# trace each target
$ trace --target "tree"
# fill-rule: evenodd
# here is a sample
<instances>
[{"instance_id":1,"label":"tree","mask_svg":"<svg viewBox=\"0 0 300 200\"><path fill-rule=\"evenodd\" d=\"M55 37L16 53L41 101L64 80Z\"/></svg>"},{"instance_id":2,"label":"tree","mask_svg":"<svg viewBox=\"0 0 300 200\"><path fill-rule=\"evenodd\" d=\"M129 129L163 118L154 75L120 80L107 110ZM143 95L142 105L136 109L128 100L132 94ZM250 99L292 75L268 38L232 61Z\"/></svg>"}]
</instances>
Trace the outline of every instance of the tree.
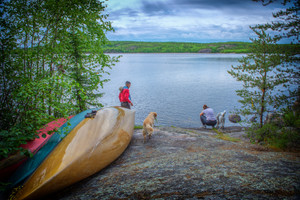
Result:
<instances>
[{"instance_id":1,"label":"tree","mask_svg":"<svg viewBox=\"0 0 300 200\"><path fill-rule=\"evenodd\" d=\"M299 100L300 95L299 82L300 80L299 73L299 39L299 0L284 0L282 4L291 6L274 14L275 22L250 27L257 35L259 39L252 39L253 43L251 53L240 61L241 65L233 68L228 72L239 81L243 81L243 89L237 91L237 94L243 98L240 101L243 107L239 110L242 115L259 115L259 126L255 123L251 124L254 125L249 129L248 133L251 139L266 142L280 148L293 147L298 147L300 138L299 131L300 126L299 115ZM267 112L275 112L281 111L281 126L279 126L274 123L264 124L264 117ZM289 39L292 44L287 48L280 48L283 46L276 44L283 39ZM268 5L276 0L253 0ZM289 126L289 128L282 126L283 125Z\"/></svg>"},{"instance_id":2,"label":"tree","mask_svg":"<svg viewBox=\"0 0 300 200\"><path fill-rule=\"evenodd\" d=\"M91 32L87 35L80 27L78 28L74 27L72 23L71 27L71 31L68 33L69 39L65 45L68 46L69 51L68 51L66 56L70 58L68 61L66 74L72 81L73 79L74 86L72 89L73 97L75 97L73 102L76 106L78 111L86 110L89 106L93 106L97 107L102 106L99 102L99 98L103 95L98 89L104 86L102 85L109 80L101 78L104 73L108 73L105 68L110 68L117 62L119 57L115 57L111 58L103 53L102 47L107 43L98 38L97 34L99 29L95 29L96 32ZM74 20L76 25L78 19L76 18L72 20ZM97 40L98 41L102 42L97 44ZM93 36L91 35L96 34Z\"/></svg>"},{"instance_id":3,"label":"tree","mask_svg":"<svg viewBox=\"0 0 300 200\"><path fill-rule=\"evenodd\" d=\"M274 35L273 37L279 41L283 39L290 39L291 43L296 44L298 48L292 49L288 53L288 51L283 52L286 57L285 62L287 66L294 66L290 70L290 81L294 87L287 88L288 92L278 94L277 97L278 104L283 104L290 105L295 102L296 98L300 98L300 87L299 89L300 81L300 74L299 67L300 59L298 55L299 53L299 46L300 18L299 14L300 6L300 0L282 0L282 4L289 7L272 14L275 21L261 25L253 26L256 28L262 28L266 30L272 31ZM261 3L265 6L270 4L274 2L274 0L253 0Z\"/></svg>"},{"instance_id":4,"label":"tree","mask_svg":"<svg viewBox=\"0 0 300 200\"><path fill-rule=\"evenodd\" d=\"M243 98L239 101L243 107L239 110L242 115L249 115L258 114L260 126L262 128L264 119L265 113L277 106L276 101L276 97L282 86L289 86L289 69L282 69L279 65L283 63L285 58L282 54L278 53L278 47L277 43L278 39L273 39L270 35L266 33L265 29L258 29L254 27L251 27L258 37L257 39L251 39L254 45L250 48L252 53L244 57L240 61L241 65L237 66L232 66L232 69L228 73L239 81L243 81L243 89L237 91L237 95Z\"/></svg>"},{"instance_id":5,"label":"tree","mask_svg":"<svg viewBox=\"0 0 300 200\"><path fill-rule=\"evenodd\" d=\"M100 105L98 98L100 94L95 94L107 80L102 79L102 75L116 62L118 58L112 58L102 52L102 47L109 42L104 34L109 31L113 31L111 24L107 19L109 15L103 14L106 7L102 1L94 0L47 0L43 1L37 0L7 0L0 3L0 52L1 75L0 84L0 116L1 120L0 127L0 159L21 149L19 145L36 136L36 131L48 122L54 119L74 114L92 105Z\"/></svg>"},{"instance_id":6,"label":"tree","mask_svg":"<svg viewBox=\"0 0 300 200\"><path fill-rule=\"evenodd\" d=\"M285 6L289 5L290 6L285 9L272 14L275 20L275 21L261 25L257 25L256 27L262 26L263 27L267 29L270 29L277 32L278 33L274 36L280 39L288 38L293 40L291 41L298 44L299 42L300 20L299 16L300 4L300 0L282 0L282 4ZM277 0L254 0L252 1L258 2L262 2L263 6L266 6L270 4L275 2Z\"/></svg>"}]
</instances>

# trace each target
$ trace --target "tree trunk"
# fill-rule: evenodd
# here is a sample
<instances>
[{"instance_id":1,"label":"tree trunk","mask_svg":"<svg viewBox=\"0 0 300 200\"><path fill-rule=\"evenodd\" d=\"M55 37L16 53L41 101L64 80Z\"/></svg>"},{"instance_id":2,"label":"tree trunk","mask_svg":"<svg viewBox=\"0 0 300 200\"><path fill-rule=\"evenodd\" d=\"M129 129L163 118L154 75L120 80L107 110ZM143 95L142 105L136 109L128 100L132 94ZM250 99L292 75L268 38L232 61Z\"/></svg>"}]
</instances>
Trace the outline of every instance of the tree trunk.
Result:
<instances>
[{"instance_id":1,"label":"tree trunk","mask_svg":"<svg viewBox=\"0 0 300 200\"><path fill-rule=\"evenodd\" d=\"M266 71L264 72L263 81L262 95L261 100L261 106L260 121L260 128L262 128L263 124L263 116L265 109L265 104L264 106L265 101L266 85L267 72Z\"/></svg>"},{"instance_id":2,"label":"tree trunk","mask_svg":"<svg viewBox=\"0 0 300 200\"><path fill-rule=\"evenodd\" d=\"M265 93L265 89L263 89L263 92L261 102L262 106L261 104L260 120L260 128L262 128L263 124L263 115L265 108L264 103Z\"/></svg>"}]
</instances>

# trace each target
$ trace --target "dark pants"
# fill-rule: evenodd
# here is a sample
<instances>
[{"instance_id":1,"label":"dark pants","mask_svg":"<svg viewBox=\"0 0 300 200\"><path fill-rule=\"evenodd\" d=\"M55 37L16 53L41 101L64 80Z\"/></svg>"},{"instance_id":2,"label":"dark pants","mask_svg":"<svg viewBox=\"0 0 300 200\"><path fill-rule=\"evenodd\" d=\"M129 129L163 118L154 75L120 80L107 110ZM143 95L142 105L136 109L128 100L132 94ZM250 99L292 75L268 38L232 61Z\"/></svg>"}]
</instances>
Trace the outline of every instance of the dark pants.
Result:
<instances>
[{"instance_id":1,"label":"dark pants","mask_svg":"<svg viewBox=\"0 0 300 200\"><path fill-rule=\"evenodd\" d=\"M121 107L122 107L126 108L131 109L130 106L129 102L121 102Z\"/></svg>"},{"instance_id":2,"label":"dark pants","mask_svg":"<svg viewBox=\"0 0 300 200\"><path fill-rule=\"evenodd\" d=\"M217 123L217 122L215 119L214 121L206 120L206 118L203 114L201 117L200 115L200 119L203 125L207 125L212 126L214 127Z\"/></svg>"}]
</instances>

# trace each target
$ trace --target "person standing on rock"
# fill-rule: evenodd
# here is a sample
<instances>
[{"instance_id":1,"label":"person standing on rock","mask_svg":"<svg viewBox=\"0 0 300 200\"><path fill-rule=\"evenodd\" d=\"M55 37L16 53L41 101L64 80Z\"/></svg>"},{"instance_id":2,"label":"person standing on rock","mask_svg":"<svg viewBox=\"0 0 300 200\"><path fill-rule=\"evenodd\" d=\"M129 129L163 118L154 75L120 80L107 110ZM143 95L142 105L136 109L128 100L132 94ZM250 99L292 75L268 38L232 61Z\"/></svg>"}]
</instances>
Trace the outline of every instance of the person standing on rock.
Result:
<instances>
[{"instance_id":1,"label":"person standing on rock","mask_svg":"<svg viewBox=\"0 0 300 200\"><path fill-rule=\"evenodd\" d=\"M212 126L214 128L215 124L216 126L217 121L214 115L214 112L212 108L209 108L206 104L204 105L203 106L203 110L200 114L200 119L205 129L207 125Z\"/></svg>"},{"instance_id":2,"label":"person standing on rock","mask_svg":"<svg viewBox=\"0 0 300 200\"><path fill-rule=\"evenodd\" d=\"M131 102L131 98L130 94L129 89L131 85L131 82L130 81L126 81L125 85L122 89L119 94L119 99L121 103L121 107L127 108L130 109L132 108L129 106L133 106L133 103Z\"/></svg>"}]
</instances>

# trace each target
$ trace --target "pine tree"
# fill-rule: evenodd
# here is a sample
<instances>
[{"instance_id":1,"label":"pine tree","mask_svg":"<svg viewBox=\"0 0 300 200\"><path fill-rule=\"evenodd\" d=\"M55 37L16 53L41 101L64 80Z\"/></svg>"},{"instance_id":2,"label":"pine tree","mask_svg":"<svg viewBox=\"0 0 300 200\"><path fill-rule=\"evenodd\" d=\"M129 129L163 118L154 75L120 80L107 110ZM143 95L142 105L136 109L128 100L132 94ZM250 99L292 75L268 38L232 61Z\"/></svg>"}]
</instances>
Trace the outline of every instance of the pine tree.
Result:
<instances>
[{"instance_id":1,"label":"pine tree","mask_svg":"<svg viewBox=\"0 0 300 200\"><path fill-rule=\"evenodd\" d=\"M264 117L266 112L277 110L282 110L294 104L295 100L299 99L300 91L299 86L300 82L299 61L299 56L297 56L299 49L299 36L300 22L299 18L300 0L282 0L283 5L290 6L273 14L275 20L271 23L249 27L255 32L259 39L252 39L253 42L252 53L240 61L241 65L232 68L229 72L236 79L243 82L243 89L237 91L237 94L242 97L241 104L242 102L242 107L239 111L244 115L259 115L259 123L261 128L263 125ZM289 39L295 48L286 49L282 49L276 44L283 39ZM252 0L261 3L266 6L274 2L274 0Z\"/></svg>"},{"instance_id":2,"label":"pine tree","mask_svg":"<svg viewBox=\"0 0 300 200\"><path fill-rule=\"evenodd\" d=\"M300 57L298 56L299 52L299 43L300 37L299 33L300 29L300 18L299 14L300 8L300 0L282 0L283 5L288 7L273 14L274 20L273 22L260 25L256 25L255 28L261 28L272 31L274 35L273 37L279 41L283 39L287 39L291 41L291 43L298 47L289 51L281 52L285 54L285 60L286 66L289 66L290 74L290 85L293 85L293 87L285 87L285 90L288 90L288 92L282 92L277 95L277 100L278 104L293 105L297 98L300 99L300 72L299 68L300 62ZM265 7L266 6L274 2L273 0L254 0L257 1L261 1Z\"/></svg>"},{"instance_id":3,"label":"pine tree","mask_svg":"<svg viewBox=\"0 0 300 200\"><path fill-rule=\"evenodd\" d=\"M240 60L241 65L236 66L232 66L232 69L228 73L239 81L243 82L243 88L237 91L237 95L243 98L239 101L242 105L241 109L239 110L242 115L258 115L260 127L262 127L264 123L264 117L266 112L271 111L276 107L278 107L276 100L276 96L279 93L283 86L289 85L289 78L290 72L289 68L282 68L281 64L285 63L285 58L284 54L279 53L279 49L277 43L279 38L274 38L266 33L266 29L251 27L258 38L252 40L253 44L251 52L253 52Z\"/></svg>"},{"instance_id":4,"label":"pine tree","mask_svg":"<svg viewBox=\"0 0 300 200\"><path fill-rule=\"evenodd\" d=\"M300 27L300 18L299 14L300 8L300 0L282 0L282 4L285 6L289 5L288 7L273 14L275 21L261 25L254 26L257 27L263 27L266 29L270 29L276 32L275 37L279 39L292 39L292 43L300 44L299 43L299 39L300 39L299 35ZM261 2L265 6L270 5L268 4L274 3L275 0L254 0L252 1Z\"/></svg>"}]
</instances>

